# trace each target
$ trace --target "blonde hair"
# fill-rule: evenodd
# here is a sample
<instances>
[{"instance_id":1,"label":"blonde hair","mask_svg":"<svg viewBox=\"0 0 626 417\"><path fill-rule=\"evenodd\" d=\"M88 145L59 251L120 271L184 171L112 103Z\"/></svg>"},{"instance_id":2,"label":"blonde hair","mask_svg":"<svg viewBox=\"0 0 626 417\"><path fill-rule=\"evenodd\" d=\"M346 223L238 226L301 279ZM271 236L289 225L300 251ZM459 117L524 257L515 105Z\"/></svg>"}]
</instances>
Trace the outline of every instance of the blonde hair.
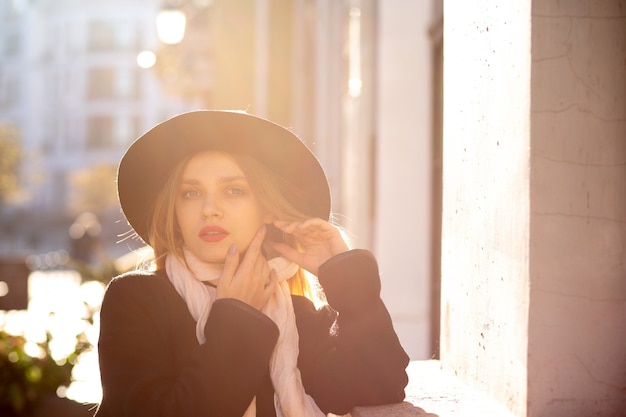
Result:
<instances>
[{"instance_id":1,"label":"blonde hair","mask_svg":"<svg viewBox=\"0 0 626 417\"><path fill-rule=\"evenodd\" d=\"M265 211L272 214L276 219L291 221L301 221L310 217L297 209L291 201L301 201L300 191L295 189L287 180L279 176L257 160L249 155L224 153L233 159L244 173L256 197ZM179 163L174 169L157 197L152 215L149 220L148 229L149 243L154 251L154 257L157 269L164 269L166 255L170 253L184 261L182 249L183 245L183 238L176 220L175 205L177 191L182 173L186 164L193 155L191 155ZM326 303L325 297L316 277L299 267L298 272L288 280L291 294L304 296L313 302L318 308ZM265 239L264 252L272 251L266 242L281 241L297 249L299 245L297 241L293 236L284 234L272 225L268 225L268 232ZM288 199L288 194L292 200Z\"/></svg>"},{"instance_id":2,"label":"blonde hair","mask_svg":"<svg viewBox=\"0 0 626 417\"><path fill-rule=\"evenodd\" d=\"M153 248L154 254L154 260L157 270L165 268L165 257L169 252L181 259L184 259L182 247L184 243L176 218L175 205L176 199L176 195L182 173L185 166L190 157L184 159L175 167L159 193L155 202L152 214L148 220L148 244Z\"/></svg>"}]
</instances>

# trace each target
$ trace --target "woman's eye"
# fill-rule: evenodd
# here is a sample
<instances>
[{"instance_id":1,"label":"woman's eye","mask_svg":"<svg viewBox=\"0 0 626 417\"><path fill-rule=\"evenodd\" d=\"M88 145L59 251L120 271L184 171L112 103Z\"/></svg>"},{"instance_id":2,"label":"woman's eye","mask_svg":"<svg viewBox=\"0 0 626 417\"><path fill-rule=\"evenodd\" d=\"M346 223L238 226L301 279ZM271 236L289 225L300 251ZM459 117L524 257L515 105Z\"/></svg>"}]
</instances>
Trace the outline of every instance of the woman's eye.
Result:
<instances>
[{"instance_id":1,"label":"woman's eye","mask_svg":"<svg viewBox=\"0 0 626 417\"><path fill-rule=\"evenodd\" d=\"M198 196L199 196L200 193L197 190L193 189L186 189L188 190L183 190L182 195L185 198L194 198Z\"/></svg>"},{"instance_id":2,"label":"woman's eye","mask_svg":"<svg viewBox=\"0 0 626 417\"><path fill-rule=\"evenodd\" d=\"M237 187L229 187L227 191L228 194L233 196L237 196L245 194L245 190L243 188Z\"/></svg>"}]
</instances>

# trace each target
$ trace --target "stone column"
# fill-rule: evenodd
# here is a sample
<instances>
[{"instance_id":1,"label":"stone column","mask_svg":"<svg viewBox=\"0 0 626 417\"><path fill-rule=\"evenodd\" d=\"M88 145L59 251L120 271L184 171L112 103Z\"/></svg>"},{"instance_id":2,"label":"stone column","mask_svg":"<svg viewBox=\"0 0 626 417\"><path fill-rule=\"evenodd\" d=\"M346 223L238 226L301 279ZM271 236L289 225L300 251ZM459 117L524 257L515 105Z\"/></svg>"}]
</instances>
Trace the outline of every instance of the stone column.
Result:
<instances>
[{"instance_id":1,"label":"stone column","mask_svg":"<svg viewBox=\"0 0 626 417\"><path fill-rule=\"evenodd\" d=\"M626 411L626 1L603 1L595 3L561 2L556 1L533 1L532 30L531 134L530 219L530 289L528 358L528 409L531 416L558 416L623 415Z\"/></svg>"},{"instance_id":2,"label":"stone column","mask_svg":"<svg viewBox=\"0 0 626 417\"><path fill-rule=\"evenodd\" d=\"M626 1L580 2L543 0L507 2L487 1L448 1L444 6L444 175L443 184L441 366L454 371L462 379L492 395L519 416L562 416L619 415L626 407L626 165Z\"/></svg>"}]
</instances>

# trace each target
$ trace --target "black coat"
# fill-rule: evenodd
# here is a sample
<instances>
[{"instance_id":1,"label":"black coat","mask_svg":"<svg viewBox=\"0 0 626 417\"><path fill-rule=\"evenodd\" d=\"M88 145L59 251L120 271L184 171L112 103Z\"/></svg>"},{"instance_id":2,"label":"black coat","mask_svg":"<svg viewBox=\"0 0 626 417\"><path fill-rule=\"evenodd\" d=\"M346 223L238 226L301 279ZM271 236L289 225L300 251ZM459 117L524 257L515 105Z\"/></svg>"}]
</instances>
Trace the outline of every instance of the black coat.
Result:
<instances>
[{"instance_id":1,"label":"black coat","mask_svg":"<svg viewBox=\"0 0 626 417\"><path fill-rule=\"evenodd\" d=\"M108 286L102 305L99 356L104 397L97 413L98 417L214 417L242 416L255 394L257 398L257 416L274 416L273 389L269 375L269 360L278 336L278 328L271 319L245 303L232 299L215 300L206 325L207 342L199 346L195 333L195 323L184 300L180 297L164 273L133 272L117 277ZM380 283L377 264L372 254L364 250L353 250L333 258L320 267L319 278L331 308L317 309L304 297L292 296L299 337L299 365L305 390L325 413L345 414L356 405L373 405L403 401L407 378L405 369L409 361L395 334L388 311L380 298Z\"/></svg>"}]
</instances>

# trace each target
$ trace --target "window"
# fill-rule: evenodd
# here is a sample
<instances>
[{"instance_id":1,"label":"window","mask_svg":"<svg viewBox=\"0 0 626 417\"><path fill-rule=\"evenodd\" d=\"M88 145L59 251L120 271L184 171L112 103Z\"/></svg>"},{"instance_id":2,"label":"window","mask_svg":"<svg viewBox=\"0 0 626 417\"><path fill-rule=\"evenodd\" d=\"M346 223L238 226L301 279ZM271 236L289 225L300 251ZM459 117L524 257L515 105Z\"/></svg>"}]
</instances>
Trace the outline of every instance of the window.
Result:
<instances>
[{"instance_id":1,"label":"window","mask_svg":"<svg viewBox=\"0 0 626 417\"><path fill-rule=\"evenodd\" d=\"M0 17L4 17L6 22L10 22L21 14L27 6L24 1L10 0L2 0L0 3Z\"/></svg>"},{"instance_id":2,"label":"window","mask_svg":"<svg viewBox=\"0 0 626 417\"><path fill-rule=\"evenodd\" d=\"M89 49L93 51L134 50L138 48L139 40L138 25L131 21L94 21L89 24L88 41Z\"/></svg>"},{"instance_id":3,"label":"window","mask_svg":"<svg viewBox=\"0 0 626 417\"><path fill-rule=\"evenodd\" d=\"M86 147L90 150L111 148L112 143L112 136L113 124L112 117L108 116L95 116L89 118L87 122L87 140Z\"/></svg>"},{"instance_id":4,"label":"window","mask_svg":"<svg viewBox=\"0 0 626 417\"><path fill-rule=\"evenodd\" d=\"M119 148L124 148L136 138L138 133L139 121L136 117L116 117L112 127L112 140L114 145Z\"/></svg>"},{"instance_id":5,"label":"window","mask_svg":"<svg viewBox=\"0 0 626 417\"><path fill-rule=\"evenodd\" d=\"M113 116L105 115L103 116L94 116L88 119L87 124L87 141L86 146L88 150L99 150L120 148L121 149L125 147L136 138L140 121L135 117L119 116Z\"/></svg>"},{"instance_id":6,"label":"window","mask_svg":"<svg viewBox=\"0 0 626 417\"><path fill-rule=\"evenodd\" d=\"M89 24L88 41L89 49L96 51L101 50L110 50L114 48L114 33L112 25L110 23L102 21L94 21Z\"/></svg>"},{"instance_id":7,"label":"window","mask_svg":"<svg viewBox=\"0 0 626 417\"><path fill-rule=\"evenodd\" d=\"M7 58L8 57L19 55L21 47L21 39L18 33L10 33L5 37L4 54Z\"/></svg>"},{"instance_id":8,"label":"window","mask_svg":"<svg viewBox=\"0 0 626 417\"><path fill-rule=\"evenodd\" d=\"M126 99L131 99L138 98L139 94L138 84L138 70L130 69L98 68L94 68L89 71L88 78L88 84L87 95L90 100L109 99L119 98Z\"/></svg>"},{"instance_id":9,"label":"window","mask_svg":"<svg viewBox=\"0 0 626 417\"><path fill-rule=\"evenodd\" d=\"M87 94L89 99L104 99L113 97L114 73L114 68L94 68L88 71L88 87Z\"/></svg>"},{"instance_id":10,"label":"window","mask_svg":"<svg viewBox=\"0 0 626 417\"><path fill-rule=\"evenodd\" d=\"M123 98L138 98L138 87L139 83L138 74L137 70L133 69L121 69L117 71L115 82L115 89L116 97Z\"/></svg>"},{"instance_id":11,"label":"window","mask_svg":"<svg viewBox=\"0 0 626 417\"><path fill-rule=\"evenodd\" d=\"M0 108L7 108L15 105L19 102L20 90L19 78L13 74L8 71L4 73L0 72Z\"/></svg>"}]
</instances>

